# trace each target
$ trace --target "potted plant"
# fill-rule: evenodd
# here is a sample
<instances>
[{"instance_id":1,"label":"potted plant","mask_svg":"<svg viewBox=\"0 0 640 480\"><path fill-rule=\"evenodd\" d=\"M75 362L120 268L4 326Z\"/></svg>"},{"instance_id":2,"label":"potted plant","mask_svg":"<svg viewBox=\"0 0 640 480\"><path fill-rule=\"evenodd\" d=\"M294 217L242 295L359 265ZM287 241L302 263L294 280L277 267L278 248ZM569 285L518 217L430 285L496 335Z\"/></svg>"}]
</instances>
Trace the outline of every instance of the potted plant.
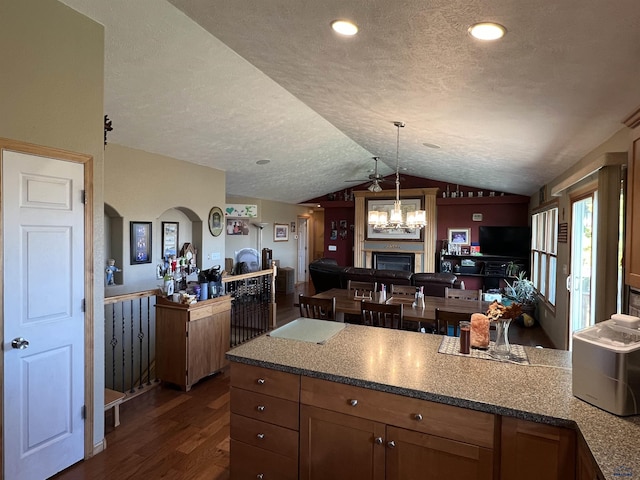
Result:
<instances>
[{"instance_id":1,"label":"potted plant","mask_svg":"<svg viewBox=\"0 0 640 480\"><path fill-rule=\"evenodd\" d=\"M523 312L523 316L522 320L525 326L532 326L534 322L534 314L536 306L537 297L533 282L526 277L526 272L521 270L512 282L505 280L505 296L514 302L520 304Z\"/></svg>"}]
</instances>

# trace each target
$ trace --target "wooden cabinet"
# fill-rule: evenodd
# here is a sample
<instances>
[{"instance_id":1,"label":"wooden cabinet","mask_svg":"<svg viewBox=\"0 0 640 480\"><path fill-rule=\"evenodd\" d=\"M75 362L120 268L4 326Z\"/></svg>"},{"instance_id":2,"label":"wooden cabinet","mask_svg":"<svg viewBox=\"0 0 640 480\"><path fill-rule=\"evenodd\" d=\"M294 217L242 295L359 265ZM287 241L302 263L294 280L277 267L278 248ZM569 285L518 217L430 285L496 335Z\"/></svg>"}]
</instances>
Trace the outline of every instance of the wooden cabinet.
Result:
<instances>
[{"instance_id":1,"label":"wooden cabinet","mask_svg":"<svg viewBox=\"0 0 640 480\"><path fill-rule=\"evenodd\" d=\"M441 480L453 478L489 480L493 478L495 417L490 414L317 379L303 377L301 381L300 480L317 480L329 478L410 480L417 479Z\"/></svg>"},{"instance_id":2,"label":"wooden cabinet","mask_svg":"<svg viewBox=\"0 0 640 480\"><path fill-rule=\"evenodd\" d=\"M501 435L501 480L563 480L575 478L575 431L571 429L538 423L510 417L503 417Z\"/></svg>"},{"instance_id":3,"label":"wooden cabinet","mask_svg":"<svg viewBox=\"0 0 640 480\"><path fill-rule=\"evenodd\" d=\"M162 297L157 297L156 310L156 365L158 378L165 382L174 384L188 391L193 384L205 377L222 369L228 363L224 356L230 346L230 333L231 299L228 295L190 305L184 305L169 301Z\"/></svg>"},{"instance_id":4,"label":"wooden cabinet","mask_svg":"<svg viewBox=\"0 0 640 480\"><path fill-rule=\"evenodd\" d=\"M231 386L230 401L231 409L230 432L230 466L231 478L235 480L263 478L270 479L294 480L298 478L299 404L300 376L250 365L231 363Z\"/></svg>"},{"instance_id":5,"label":"wooden cabinet","mask_svg":"<svg viewBox=\"0 0 640 480\"><path fill-rule=\"evenodd\" d=\"M640 289L640 109L624 123L633 128L629 156L629 160L627 172L627 187L626 191L627 199L626 233L625 256L625 266L626 284L636 289Z\"/></svg>"},{"instance_id":6,"label":"wooden cabinet","mask_svg":"<svg viewBox=\"0 0 640 480\"><path fill-rule=\"evenodd\" d=\"M576 480L604 480L599 468L588 447L583 438L580 436L577 445Z\"/></svg>"}]
</instances>

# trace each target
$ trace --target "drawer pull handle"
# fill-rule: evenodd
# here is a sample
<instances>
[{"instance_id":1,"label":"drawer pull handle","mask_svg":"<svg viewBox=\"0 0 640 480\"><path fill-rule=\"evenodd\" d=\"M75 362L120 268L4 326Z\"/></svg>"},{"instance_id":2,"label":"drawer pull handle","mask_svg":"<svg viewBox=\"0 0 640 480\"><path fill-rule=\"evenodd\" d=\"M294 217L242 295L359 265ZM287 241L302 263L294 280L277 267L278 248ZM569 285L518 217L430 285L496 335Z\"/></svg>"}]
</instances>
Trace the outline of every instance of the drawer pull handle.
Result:
<instances>
[{"instance_id":1,"label":"drawer pull handle","mask_svg":"<svg viewBox=\"0 0 640 480\"><path fill-rule=\"evenodd\" d=\"M382 437L376 437L374 441L375 441L376 444L380 445L384 444L382 443L384 442Z\"/></svg>"},{"instance_id":2,"label":"drawer pull handle","mask_svg":"<svg viewBox=\"0 0 640 480\"><path fill-rule=\"evenodd\" d=\"M258 378L257 381L258 384L261 385L265 384L265 379L261 378Z\"/></svg>"},{"instance_id":3,"label":"drawer pull handle","mask_svg":"<svg viewBox=\"0 0 640 480\"><path fill-rule=\"evenodd\" d=\"M414 415L414 419L417 421L421 421L423 420L423 416L419 413L418 413Z\"/></svg>"},{"instance_id":4,"label":"drawer pull handle","mask_svg":"<svg viewBox=\"0 0 640 480\"><path fill-rule=\"evenodd\" d=\"M395 448L396 444L395 445L395 441L391 440L393 441L389 441L387 444L389 448Z\"/></svg>"},{"instance_id":5,"label":"drawer pull handle","mask_svg":"<svg viewBox=\"0 0 640 480\"><path fill-rule=\"evenodd\" d=\"M265 438L265 434L263 433L258 433L257 436L257 438L261 440Z\"/></svg>"},{"instance_id":6,"label":"drawer pull handle","mask_svg":"<svg viewBox=\"0 0 640 480\"><path fill-rule=\"evenodd\" d=\"M262 480L264 478L264 474L260 473L258 473L256 478L259 480Z\"/></svg>"},{"instance_id":7,"label":"drawer pull handle","mask_svg":"<svg viewBox=\"0 0 640 480\"><path fill-rule=\"evenodd\" d=\"M353 407L357 406L358 402L358 400L356 399L351 399L350 401L349 399L349 404Z\"/></svg>"},{"instance_id":8,"label":"drawer pull handle","mask_svg":"<svg viewBox=\"0 0 640 480\"><path fill-rule=\"evenodd\" d=\"M257 409L260 412L264 412L265 410L265 406L263 405L259 405L258 404Z\"/></svg>"}]
</instances>

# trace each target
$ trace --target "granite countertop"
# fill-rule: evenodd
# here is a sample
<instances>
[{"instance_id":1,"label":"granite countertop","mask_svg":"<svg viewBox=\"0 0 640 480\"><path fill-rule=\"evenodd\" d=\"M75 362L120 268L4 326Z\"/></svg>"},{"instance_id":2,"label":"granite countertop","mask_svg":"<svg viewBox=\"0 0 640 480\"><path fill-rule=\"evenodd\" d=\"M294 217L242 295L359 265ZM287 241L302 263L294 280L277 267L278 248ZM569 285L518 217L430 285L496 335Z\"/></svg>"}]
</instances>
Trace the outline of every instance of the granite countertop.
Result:
<instances>
[{"instance_id":1,"label":"granite countertop","mask_svg":"<svg viewBox=\"0 0 640 480\"><path fill-rule=\"evenodd\" d=\"M606 479L616 480L620 477L640 480L640 416L617 417L572 396L571 353L566 351L524 347L531 365L525 365L437 353L443 336L353 325L348 325L327 342L321 344L264 335L227 352L227 358L234 361L442 403L539 422L574 428L581 433Z\"/></svg>"}]
</instances>

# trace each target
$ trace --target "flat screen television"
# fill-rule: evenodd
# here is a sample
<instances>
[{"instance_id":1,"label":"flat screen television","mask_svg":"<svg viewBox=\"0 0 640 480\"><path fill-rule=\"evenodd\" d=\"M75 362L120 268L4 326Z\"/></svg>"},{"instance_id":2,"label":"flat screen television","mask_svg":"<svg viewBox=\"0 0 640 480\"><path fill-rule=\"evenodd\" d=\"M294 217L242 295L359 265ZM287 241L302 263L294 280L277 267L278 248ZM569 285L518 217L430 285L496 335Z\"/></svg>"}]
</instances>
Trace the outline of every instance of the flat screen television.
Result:
<instances>
[{"instance_id":1,"label":"flat screen television","mask_svg":"<svg viewBox=\"0 0 640 480\"><path fill-rule=\"evenodd\" d=\"M530 255L531 243L531 235L529 227L499 226L479 226L479 233L480 253L483 255L495 255L526 258Z\"/></svg>"}]
</instances>

